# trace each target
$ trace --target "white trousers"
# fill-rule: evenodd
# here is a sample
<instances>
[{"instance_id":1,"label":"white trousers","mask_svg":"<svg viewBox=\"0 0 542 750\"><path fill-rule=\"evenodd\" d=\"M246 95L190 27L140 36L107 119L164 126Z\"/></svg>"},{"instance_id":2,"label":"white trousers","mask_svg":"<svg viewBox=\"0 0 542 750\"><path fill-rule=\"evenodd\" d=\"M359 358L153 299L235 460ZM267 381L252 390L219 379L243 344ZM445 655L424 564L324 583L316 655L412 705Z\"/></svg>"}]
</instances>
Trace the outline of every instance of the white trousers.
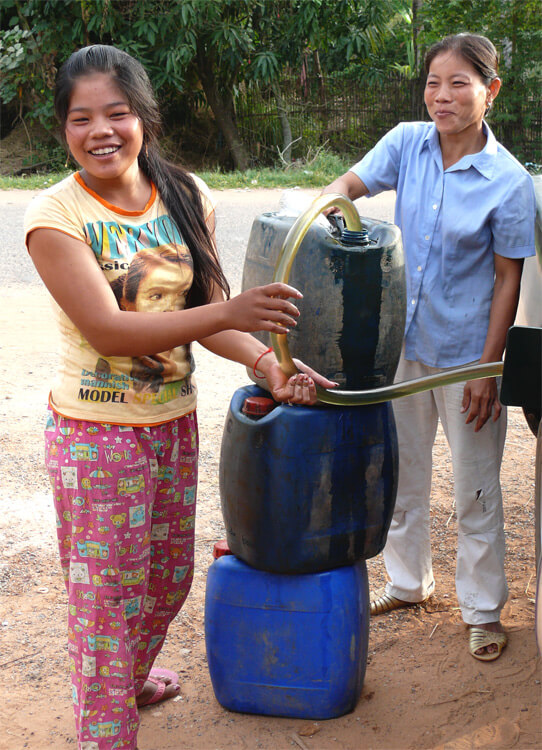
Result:
<instances>
[{"instance_id":1,"label":"white trousers","mask_svg":"<svg viewBox=\"0 0 542 750\"><path fill-rule=\"evenodd\" d=\"M499 620L501 610L507 600L508 592L504 571L505 540L504 535L502 499L499 476L506 432L506 413L504 407L498 422L488 421L478 433L474 433L474 423L465 424L466 414L461 413L464 382L394 400L393 404L399 443L399 482L396 506L384 552L384 560L391 582L385 587L388 593L404 601L420 602L429 596L435 589L431 558L430 533L430 500L432 465L432 450L439 417L451 450L458 530L456 573L456 590L464 621L468 624L477 625ZM397 383L442 371L416 362L405 361L402 357L396 376Z\"/></svg>"}]
</instances>

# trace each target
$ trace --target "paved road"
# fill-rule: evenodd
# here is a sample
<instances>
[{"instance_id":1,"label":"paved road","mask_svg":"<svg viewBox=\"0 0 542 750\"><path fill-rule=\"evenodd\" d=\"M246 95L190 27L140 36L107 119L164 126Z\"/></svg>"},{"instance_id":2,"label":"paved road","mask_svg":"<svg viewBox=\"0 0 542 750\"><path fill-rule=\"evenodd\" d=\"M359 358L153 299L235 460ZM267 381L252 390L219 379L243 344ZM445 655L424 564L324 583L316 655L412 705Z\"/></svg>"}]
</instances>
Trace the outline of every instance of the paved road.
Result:
<instances>
[{"instance_id":1,"label":"paved road","mask_svg":"<svg viewBox=\"0 0 542 750\"><path fill-rule=\"evenodd\" d=\"M252 223L255 217L264 212L277 209L282 190L235 190L215 191L214 196L217 202L217 239L223 267L234 293L240 290L243 262ZM14 191L0 191L0 212L3 218L4 232L0 247L0 287L19 284L32 285L41 283L23 246L23 219L25 208L36 192L18 190ZM359 210L364 215L393 222L394 193L388 193L369 200L363 199L360 203ZM319 191L309 190L303 192L310 196L316 196Z\"/></svg>"},{"instance_id":2,"label":"paved road","mask_svg":"<svg viewBox=\"0 0 542 750\"><path fill-rule=\"evenodd\" d=\"M13 190L15 191L0 191L0 213L3 218L4 230L0 245L0 286L7 286L18 283L27 284L36 284L41 283L30 259L24 249L23 238L23 218L25 209L35 192L33 191Z\"/></svg>"}]
</instances>

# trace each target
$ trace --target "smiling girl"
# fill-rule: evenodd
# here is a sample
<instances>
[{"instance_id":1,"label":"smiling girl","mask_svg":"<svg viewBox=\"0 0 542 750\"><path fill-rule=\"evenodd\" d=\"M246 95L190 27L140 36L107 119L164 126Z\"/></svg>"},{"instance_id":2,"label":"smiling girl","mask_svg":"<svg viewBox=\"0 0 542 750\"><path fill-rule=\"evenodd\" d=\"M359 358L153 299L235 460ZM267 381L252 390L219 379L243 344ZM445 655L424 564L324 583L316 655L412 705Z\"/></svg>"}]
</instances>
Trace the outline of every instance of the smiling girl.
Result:
<instances>
[{"instance_id":1,"label":"smiling girl","mask_svg":"<svg viewBox=\"0 0 542 750\"><path fill-rule=\"evenodd\" d=\"M46 431L46 460L55 498L60 553L69 599L68 633L78 748L137 747L138 708L178 694L178 675L168 670L152 668L168 629L187 596L193 574L194 527L198 448L195 383L189 345L194 340L216 353L262 372L275 399L310 405L317 399L313 377L300 373L287 381L274 355L247 332L262 330L281 332L297 323L298 310L287 298L301 298L299 291L280 283L257 288L230 299L228 285L219 264L214 237L214 203L203 181L162 159L157 142L161 117L143 66L127 54L109 46L96 45L76 51L60 69L55 90L55 108L68 148L82 169L36 198L25 216L26 243L35 266L54 299L62 346L59 370L50 395L50 413ZM122 277L142 259L162 254L161 270L153 288L138 288L132 299ZM174 370L148 390L138 374L164 352L177 364ZM324 387L332 383L311 373Z\"/></svg>"},{"instance_id":2,"label":"smiling girl","mask_svg":"<svg viewBox=\"0 0 542 750\"><path fill-rule=\"evenodd\" d=\"M495 138L484 119L500 90L495 46L484 36L466 33L447 37L433 46L426 55L425 105L432 122L401 123L386 135L359 163L323 191L341 192L353 199L387 190L397 190L395 221L402 228L407 274L407 315L403 352L396 377L398 381L410 380L464 364L501 360L508 329L514 321L524 257L534 254L534 192L531 177ZM452 452L458 531L456 590L463 618L469 629L469 652L481 661L497 659L508 640L499 619L508 594L504 571L504 525L499 475L506 430L506 414L499 401L496 380L492 378L451 385L393 402L399 441L400 468L397 504L383 556L390 579L384 594L371 602L373 616L424 601L435 591L430 544L430 499L433 444L439 417Z\"/></svg>"}]
</instances>

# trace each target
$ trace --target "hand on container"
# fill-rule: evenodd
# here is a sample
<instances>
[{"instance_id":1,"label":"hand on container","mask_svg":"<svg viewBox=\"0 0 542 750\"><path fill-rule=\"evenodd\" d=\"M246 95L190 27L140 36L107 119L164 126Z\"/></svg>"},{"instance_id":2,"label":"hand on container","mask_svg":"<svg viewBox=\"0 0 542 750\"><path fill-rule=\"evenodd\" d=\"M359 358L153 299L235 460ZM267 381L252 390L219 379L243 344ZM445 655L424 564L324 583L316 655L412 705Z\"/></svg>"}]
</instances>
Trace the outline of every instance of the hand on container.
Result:
<instances>
[{"instance_id":1,"label":"hand on container","mask_svg":"<svg viewBox=\"0 0 542 750\"><path fill-rule=\"evenodd\" d=\"M499 401L497 386L495 378L485 378L466 382L464 388L461 413L467 413L466 423L468 424L476 420L476 423L474 428L475 432L479 432L490 417L495 421L499 418L502 411L502 407Z\"/></svg>"},{"instance_id":2,"label":"hand on container","mask_svg":"<svg viewBox=\"0 0 542 750\"><path fill-rule=\"evenodd\" d=\"M331 193L335 193L343 195L353 201L363 196L368 194L368 189L364 183L351 171L347 172L332 182L322 190L321 195ZM325 216L332 214L337 214L342 215L340 210L337 206L333 206L323 211Z\"/></svg>"},{"instance_id":3,"label":"hand on container","mask_svg":"<svg viewBox=\"0 0 542 750\"><path fill-rule=\"evenodd\" d=\"M303 295L295 288L279 282L275 282L264 286L254 287L231 299L224 303L227 310L228 319L232 323L226 327L246 332L265 331L281 334L287 333L289 328L297 326L296 320L299 316L299 311L293 303L289 302L288 298L302 299Z\"/></svg>"},{"instance_id":4,"label":"hand on container","mask_svg":"<svg viewBox=\"0 0 542 750\"><path fill-rule=\"evenodd\" d=\"M274 355L262 361L258 368L265 376L272 395L275 400L295 404L312 405L317 402L316 384L323 388L335 388L338 384L329 380L298 360L294 360L297 367L302 371L288 378L283 372Z\"/></svg>"}]
</instances>

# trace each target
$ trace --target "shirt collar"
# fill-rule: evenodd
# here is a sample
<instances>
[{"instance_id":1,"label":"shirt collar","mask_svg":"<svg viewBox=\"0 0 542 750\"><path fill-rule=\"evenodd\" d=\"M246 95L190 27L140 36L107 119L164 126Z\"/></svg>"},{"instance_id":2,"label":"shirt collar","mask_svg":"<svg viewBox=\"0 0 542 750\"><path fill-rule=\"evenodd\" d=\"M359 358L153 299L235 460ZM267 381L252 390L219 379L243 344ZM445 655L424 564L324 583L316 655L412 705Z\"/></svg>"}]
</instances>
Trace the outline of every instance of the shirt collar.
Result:
<instances>
[{"instance_id":1,"label":"shirt collar","mask_svg":"<svg viewBox=\"0 0 542 750\"><path fill-rule=\"evenodd\" d=\"M498 145L496 138L485 121L483 123L483 129L487 139L484 148L478 153L466 155L446 171L452 171L465 170L473 166L483 176L489 180L493 177L495 168ZM431 123L425 136L424 140L423 147L428 147L439 165L442 165L442 160L438 132L434 123Z\"/></svg>"}]
</instances>

